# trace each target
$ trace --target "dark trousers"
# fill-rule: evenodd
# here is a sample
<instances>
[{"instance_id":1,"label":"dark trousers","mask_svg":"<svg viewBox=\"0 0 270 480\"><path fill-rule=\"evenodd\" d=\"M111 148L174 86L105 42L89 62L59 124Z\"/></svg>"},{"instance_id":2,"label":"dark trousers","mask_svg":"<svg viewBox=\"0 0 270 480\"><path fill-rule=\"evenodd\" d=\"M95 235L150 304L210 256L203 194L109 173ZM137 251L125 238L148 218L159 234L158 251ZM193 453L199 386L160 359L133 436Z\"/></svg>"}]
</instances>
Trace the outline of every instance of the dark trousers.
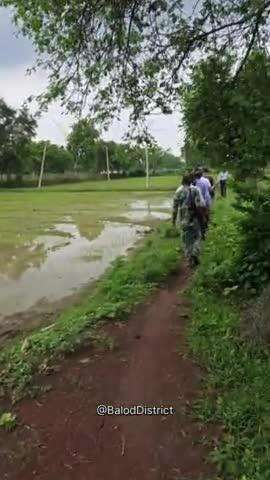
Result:
<instances>
[{"instance_id":1,"label":"dark trousers","mask_svg":"<svg viewBox=\"0 0 270 480\"><path fill-rule=\"evenodd\" d=\"M222 197L226 197L227 193L227 181L225 180L221 180L220 183L220 187L221 195Z\"/></svg>"},{"instance_id":2,"label":"dark trousers","mask_svg":"<svg viewBox=\"0 0 270 480\"><path fill-rule=\"evenodd\" d=\"M200 216L199 221L201 231L202 239L204 240L206 237L206 235L210 219L210 210L208 207L203 216Z\"/></svg>"}]
</instances>

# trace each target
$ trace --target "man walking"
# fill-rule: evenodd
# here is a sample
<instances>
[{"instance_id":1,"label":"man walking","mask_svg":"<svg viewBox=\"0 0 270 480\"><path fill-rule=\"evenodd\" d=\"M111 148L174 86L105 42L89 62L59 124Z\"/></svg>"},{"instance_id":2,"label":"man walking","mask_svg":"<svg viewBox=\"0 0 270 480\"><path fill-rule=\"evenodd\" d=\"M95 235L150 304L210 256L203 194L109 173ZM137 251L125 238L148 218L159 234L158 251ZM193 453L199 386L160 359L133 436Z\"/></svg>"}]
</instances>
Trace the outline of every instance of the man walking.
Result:
<instances>
[{"instance_id":1,"label":"man walking","mask_svg":"<svg viewBox=\"0 0 270 480\"><path fill-rule=\"evenodd\" d=\"M203 169L199 168L195 173L195 180L194 185L200 190L204 200L205 204L205 214L201 224L202 236L203 239L205 239L206 232L207 230L210 217L210 209L212 201L211 193L212 189L211 184L208 178L203 175Z\"/></svg>"},{"instance_id":2,"label":"man walking","mask_svg":"<svg viewBox=\"0 0 270 480\"><path fill-rule=\"evenodd\" d=\"M218 179L220 186L220 190L222 198L227 196L227 181L229 176L228 171L221 171L218 177Z\"/></svg>"},{"instance_id":3,"label":"man walking","mask_svg":"<svg viewBox=\"0 0 270 480\"><path fill-rule=\"evenodd\" d=\"M193 178L189 175L183 175L182 185L177 190L174 197L173 206L173 215L172 217L173 225L175 225L178 214L179 214L180 223L185 254L191 267L195 267L199 264L199 260L201 241L202 236L201 229L201 220L205 213L205 203L201 193L197 187L192 185Z\"/></svg>"}]
</instances>

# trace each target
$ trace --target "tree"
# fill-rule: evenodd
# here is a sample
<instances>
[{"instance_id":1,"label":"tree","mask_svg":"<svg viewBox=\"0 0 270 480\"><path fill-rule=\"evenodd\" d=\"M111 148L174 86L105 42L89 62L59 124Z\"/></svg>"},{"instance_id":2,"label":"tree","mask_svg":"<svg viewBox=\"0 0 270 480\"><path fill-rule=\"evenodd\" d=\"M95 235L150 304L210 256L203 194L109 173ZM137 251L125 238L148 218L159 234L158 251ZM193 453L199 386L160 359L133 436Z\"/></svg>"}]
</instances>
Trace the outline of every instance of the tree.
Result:
<instances>
[{"instance_id":1,"label":"tree","mask_svg":"<svg viewBox=\"0 0 270 480\"><path fill-rule=\"evenodd\" d=\"M29 113L26 107L23 107L17 111L9 107L5 104L4 100L0 100L0 159L1 173L7 174L8 179L12 174L16 174L19 180L27 169L27 164L31 139L34 137L37 124L35 119Z\"/></svg>"},{"instance_id":2,"label":"tree","mask_svg":"<svg viewBox=\"0 0 270 480\"><path fill-rule=\"evenodd\" d=\"M229 86L231 78L232 60L230 57L222 58L211 56L203 60L193 67L190 77L190 79L182 90L183 122L186 132L186 145L192 146L193 152L200 152L203 157L210 159L213 166L225 164L232 153L231 146L233 141L232 136L232 129L231 102L232 90Z\"/></svg>"},{"instance_id":3,"label":"tree","mask_svg":"<svg viewBox=\"0 0 270 480\"><path fill-rule=\"evenodd\" d=\"M94 170L96 167L95 148L98 142L99 138L99 131L95 128L92 120L87 118L83 118L74 124L71 132L68 137L68 143L67 141L68 149L71 151L75 158L74 169L90 170Z\"/></svg>"},{"instance_id":4,"label":"tree","mask_svg":"<svg viewBox=\"0 0 270 480\"><path fill-rule=\"evenodd\" d=\"M59 146L46 141L47 147L46 151L45 172L48 173L64 173L73 169L74 161L73 154L62 146ZM31 169L28 173L34 172L38 175L40 171L40 166L43 153L44 149L45 141L41 141L39 142L32 142L31 144L29 157L30 161Z\"/></svg>"},{"instance_id":5,"label":"tree","mask_svg":"<svg viewBox=\"0 0 270 480\"><path fill-rule=\"evenodd\" d=\"M91 99L89 109L102 120L112 118L124 107L132 107L131 120L138 121L152 109L157 108L165 113L170 111L172 105L178 102L183 73L191 61L196 62L203 55L215 52L221 57L228 50L237 57L232 81L235 83L255 46L261 45L268 40L269 28L270 0L202 0L190 2L179 0L101 0L94 2L86 0L59 0L55 2L48 0L0 0L0 5L13 7L15 21L25 35L31 37L40 55L38 64L50 72L50 85L46 93L42 96L41 101L46 103L58 97L70 110L81 112L85 106L87 99Z\"/></svg>"},{"instance_id":6,"label":"tree","mask_svg":"<svg viewBox=\"0 0 270 480\"><path fill-rule=\"evenodd\" d=\"M184 145L182 148L182 157L184 161L185 165L189 170L201 165L208 166L210 162L209 161L209 157L205 157L204 153L200 150L198 148L192 141L191 139L186 137Z\"/></svg>"},{"instance_id":7,"label":"tree","mask_svg":"<svg viewBox=\"0 0 270 480\"><path fill-rule=\"evenodd\" d=\"M156 174L160 170L172 170L179 169L180 165L180 159L178 158L169 151L164 150L158 145L152 145L149 149L149 161L150 167L152 174Z\"/></svg>"},{"instance_id":8,"label":"tree","mask_svg":"<svg viewBox=\"0 0 270 480\"><path fill-rule=\"evenodd\" d=\"M233 70L234 65L231 57L220 59L212 56L202 61L194 67L190 80L183 91L182 99L183 103L184 123L187 135L187 143L191 145L215 166L225 166L235 171L239 178L261 175L268 162L268 153L270 146L269 120L270 116L270 89L269 85L270 71L270 60L265 50L256 50L250 57L243 68L239 77L237 85L232 86Z\"/></svg>"}]
</instances>

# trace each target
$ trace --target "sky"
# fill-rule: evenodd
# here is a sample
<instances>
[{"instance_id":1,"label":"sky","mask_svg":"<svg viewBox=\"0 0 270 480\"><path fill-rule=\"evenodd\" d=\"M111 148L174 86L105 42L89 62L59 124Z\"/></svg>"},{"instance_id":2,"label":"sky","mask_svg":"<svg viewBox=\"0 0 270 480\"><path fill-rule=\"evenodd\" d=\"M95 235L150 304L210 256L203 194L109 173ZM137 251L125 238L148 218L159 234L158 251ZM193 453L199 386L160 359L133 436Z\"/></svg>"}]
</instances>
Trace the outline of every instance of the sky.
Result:
<instances>
[{"instance_id":1,"label":"sky","mask_svg":"<svg viewBox=\"0 0 270 480\"><path fill-rule=\"evenodd\" d=\"M30 40L19 35L15 25L12 24L10 11L6 8L0 7L0 95L10 106L18 108L31 95L35 95L40 93L45 89L47 81L45 71L40 70L28 76L27 71L35 62L35 53L34 48ZM51 141L60 145L65 144L66 138L75 119L63 111L56 102L49 109L47 113L43 115L39 122L37 133L37 138ZM180 116L179 112L175 112L171 115L150 116L148 122L151 133L162 147L166 149L171 149L173 153L180 154L180 148L183 142L183 133L179 130ZM120 142L128 127L128 117L127 112L124 112L120 122L114 122L106 134L106 140L112 140Z\"/></svg>"}]
</instances>

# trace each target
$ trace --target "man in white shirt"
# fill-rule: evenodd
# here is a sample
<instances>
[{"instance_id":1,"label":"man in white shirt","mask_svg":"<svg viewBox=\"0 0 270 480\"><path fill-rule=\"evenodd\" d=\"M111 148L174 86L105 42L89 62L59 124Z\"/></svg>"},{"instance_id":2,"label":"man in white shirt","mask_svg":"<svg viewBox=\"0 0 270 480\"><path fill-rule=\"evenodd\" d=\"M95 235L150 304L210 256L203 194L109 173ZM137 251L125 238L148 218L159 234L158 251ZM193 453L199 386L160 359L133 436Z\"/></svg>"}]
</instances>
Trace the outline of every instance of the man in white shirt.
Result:
<instances>
[{"instance_id":1,"label":"man in white shirt","mask_svg":"<svg viewBox=\"0 0 270 480\"><path fill-rule=\"evenodd\" d=\"M220 189L221 195L222 197L226 197L227 193L227 181L229 176L228 171L221 171L218 177L219 185L220 183Z\"/></svg>"}]
</instances>

